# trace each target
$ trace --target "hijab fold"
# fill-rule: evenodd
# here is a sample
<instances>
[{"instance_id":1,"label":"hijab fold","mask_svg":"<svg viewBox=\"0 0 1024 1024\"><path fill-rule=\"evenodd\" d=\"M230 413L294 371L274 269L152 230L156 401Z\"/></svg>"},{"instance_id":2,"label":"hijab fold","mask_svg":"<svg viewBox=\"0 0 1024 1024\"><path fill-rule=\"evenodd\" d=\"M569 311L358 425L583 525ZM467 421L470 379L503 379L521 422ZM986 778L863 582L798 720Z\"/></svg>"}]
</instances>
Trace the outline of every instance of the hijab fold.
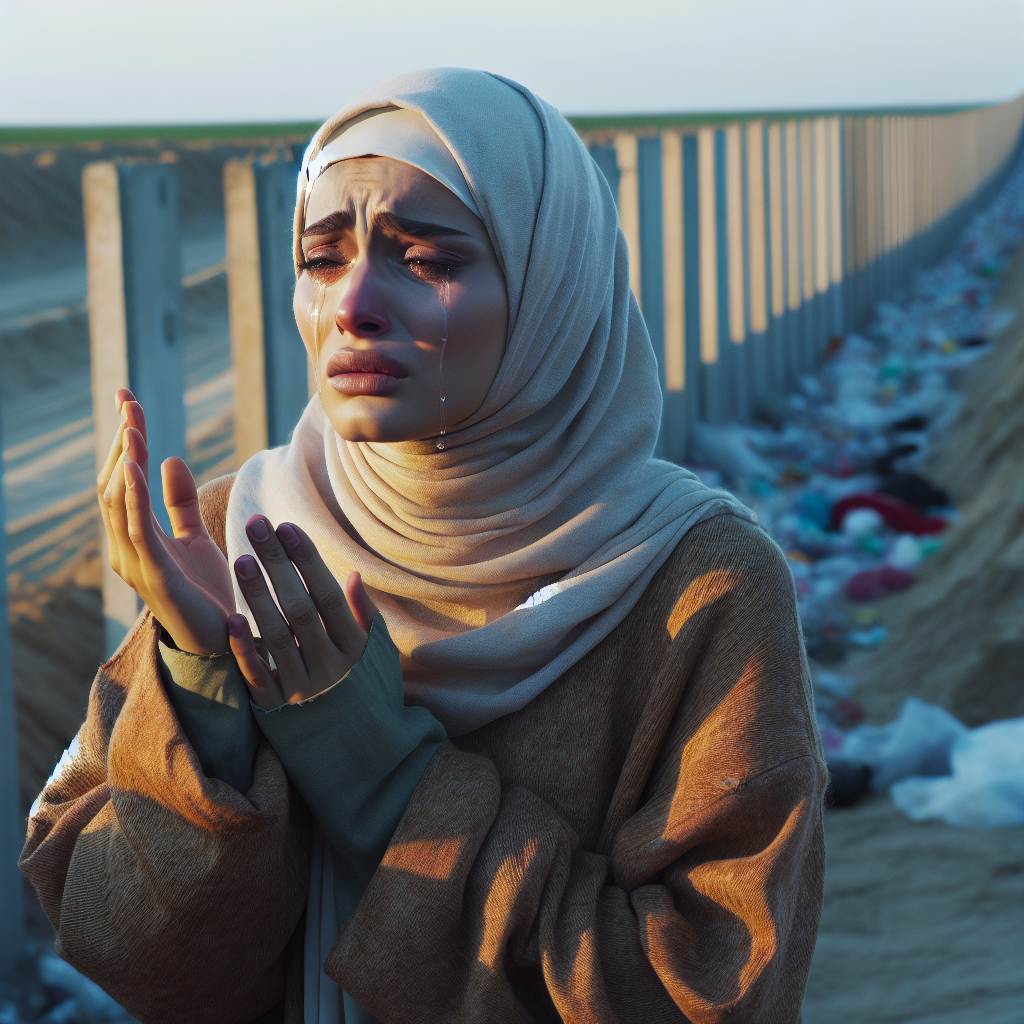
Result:
<instances>
[{"instance_id":1,"label":"hijab fold","mask_svg":"<svg viewBox=\"0 0 1024 1024\"><path fill-rule=\"evenodd\" d=\"M347 442L335 432L314 396L287 446L260 453L242 466L230 495L227 528L229 558L251 551L244 523L255 512L302 526L338 579L359 570L402 655L406 702L428 707L452 735L461 735L524 706L606 637L637 603L651 579L692 526L714 514L752 515L725 492L710 490L683 468L652 458L662 414L656 357L629 283L628 254L610 189L577 134L556 110L514 82L486 73L460 69L435 69L402 76L371 89L324 124L309 147L300 177L295 225L295 257L300 262L307 166L347 123L377 108L399 108L420 113L455 159L506 276L510 313L505 355L495 380L478 413L449 429L444 452L429 441L394 443Z\"/></svg>"}]
</instances>

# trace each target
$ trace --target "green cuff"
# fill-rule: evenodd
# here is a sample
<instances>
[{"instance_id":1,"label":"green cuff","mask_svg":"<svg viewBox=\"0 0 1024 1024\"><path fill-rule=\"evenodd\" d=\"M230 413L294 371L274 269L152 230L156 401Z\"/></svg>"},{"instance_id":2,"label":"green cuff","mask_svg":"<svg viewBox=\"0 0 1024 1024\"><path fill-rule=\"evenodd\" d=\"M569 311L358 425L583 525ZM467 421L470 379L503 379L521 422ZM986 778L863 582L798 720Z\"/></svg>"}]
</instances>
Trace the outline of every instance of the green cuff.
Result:
<instances>
[{"instance_id":1,"label":"green cuff","mask_svg":"<svg viewBox=\"0 0 1024 1024\"><path fill-rule=\"evenodd\" d=\"M254 708L256 722L281 759L292 782L305 799L335 852L336 896L340 921L348 919L377 868L427 763L446 738L444 728L425 707L405 707L400 657L380 614L374 619L362 658L337 683L308 699L269 711Z\"/></svg>"},{"instance_id":2,"label":"green cuff","mask_svg":"<svg viewBox=\"0 0 1024 1024\"><path fill-rule=\"evenodd\" d=\"M251 711L248 689L233 654L206 656L184 652L159 642L161 672L169 698L185 734L196 753L206 776L220 779L240 792L247 793L252 783L253 765L261 736Z\"/></svg>"}]
</instances>

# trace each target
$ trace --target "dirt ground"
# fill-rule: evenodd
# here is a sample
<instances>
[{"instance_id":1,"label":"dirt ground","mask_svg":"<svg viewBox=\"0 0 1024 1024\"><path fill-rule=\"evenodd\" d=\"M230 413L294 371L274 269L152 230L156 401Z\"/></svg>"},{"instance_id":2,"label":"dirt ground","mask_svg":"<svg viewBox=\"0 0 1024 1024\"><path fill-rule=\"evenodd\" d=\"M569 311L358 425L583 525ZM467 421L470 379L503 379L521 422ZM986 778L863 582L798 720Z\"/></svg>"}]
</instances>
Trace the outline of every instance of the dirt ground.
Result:
<instances>
[{"instance_id":1,"label":"dirt ground","mask_svg":"<svg viewBox=\"0 0 1024 1024\"><path fill-rule=\"evenodd\" d=\"M983 831L956 829L939 822L912 823L883 794L851 808L830 810L826 814L827 865L825 904L819 937L804 1004L804 1024L1018 1024L1024 1020L1024 828Z\"/></svg>"}]
</instances>

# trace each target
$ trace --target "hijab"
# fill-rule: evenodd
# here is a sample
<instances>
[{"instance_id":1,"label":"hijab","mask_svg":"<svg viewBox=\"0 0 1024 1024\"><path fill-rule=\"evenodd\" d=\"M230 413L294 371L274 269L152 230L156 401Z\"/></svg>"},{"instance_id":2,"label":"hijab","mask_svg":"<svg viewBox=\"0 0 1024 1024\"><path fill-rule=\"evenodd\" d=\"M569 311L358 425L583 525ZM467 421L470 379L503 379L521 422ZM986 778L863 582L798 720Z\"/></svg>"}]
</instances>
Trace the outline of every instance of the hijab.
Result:
<instances>
[{"instance_id":1,"label":"hijab","mask_svg":"<svg viewBox=\"0 0 1024 1024\"><path fill-rule=\"evenodd\" d=\"M629 283L628 251L608 184L576 133L554 108L507 78L466 69L433 69L400 76L368 90L320 127L307 151L298 185L293 246L299 265L307 191L325 147L342 143L348 127L369 133L349 146L348 155L389 147L389 155L416 164L415 146L385 130L388 111L416 112L460 171L454 184L428 169L458 195L461 188L485 226L505 276L509 302L507 343L500 369L479 411L449 429L443 452L432 442L347 442L335 432L314 395L286 446L254 455L239 471L230 496L227 523L229 558L251 551L244 524L254 512L302 526L338 579L357 569L401 653L406 704L426 706L455 737L524 707L609 635L641 598L649 582L692 526L715 514L752 515L726 493L708 489L688 470L652 457L660 425L662 402L655 353Z\"/></svg>"}]
</instances>

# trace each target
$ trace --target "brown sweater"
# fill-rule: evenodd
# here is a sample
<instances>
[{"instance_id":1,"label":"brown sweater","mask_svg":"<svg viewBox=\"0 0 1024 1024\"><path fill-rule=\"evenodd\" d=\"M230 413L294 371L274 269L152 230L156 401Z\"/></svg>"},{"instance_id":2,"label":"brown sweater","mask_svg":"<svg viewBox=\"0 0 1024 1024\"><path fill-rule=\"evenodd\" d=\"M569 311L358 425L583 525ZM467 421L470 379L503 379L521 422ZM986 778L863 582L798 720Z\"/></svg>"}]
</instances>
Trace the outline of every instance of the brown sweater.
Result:
<instances>
[{"instance_id":1,"label":"brown sweater","mask_svg":"<svg viewBox=\"0 0 1024 1024\"><path fill-rule=\"evenodd\" d=\"M826 775L816 731L791 577L781 552L756 526L724 514L692 528L620 627L524 709L441 746L426 768L374 878L327 960L325 970L384 1024L555 1022L798 1022L821 909L824 862L821 807ZM57 933L56 950L147 1024L302 1024L302 929L310 862L311 817L267 742L262 743L247 794L204 775L160 683L155 622L145 613L117 655L98 671L75 755L40 796L21 861ZM204 516L222 548L229 478L203 489Z\"/></svg>"}]
</instances>

